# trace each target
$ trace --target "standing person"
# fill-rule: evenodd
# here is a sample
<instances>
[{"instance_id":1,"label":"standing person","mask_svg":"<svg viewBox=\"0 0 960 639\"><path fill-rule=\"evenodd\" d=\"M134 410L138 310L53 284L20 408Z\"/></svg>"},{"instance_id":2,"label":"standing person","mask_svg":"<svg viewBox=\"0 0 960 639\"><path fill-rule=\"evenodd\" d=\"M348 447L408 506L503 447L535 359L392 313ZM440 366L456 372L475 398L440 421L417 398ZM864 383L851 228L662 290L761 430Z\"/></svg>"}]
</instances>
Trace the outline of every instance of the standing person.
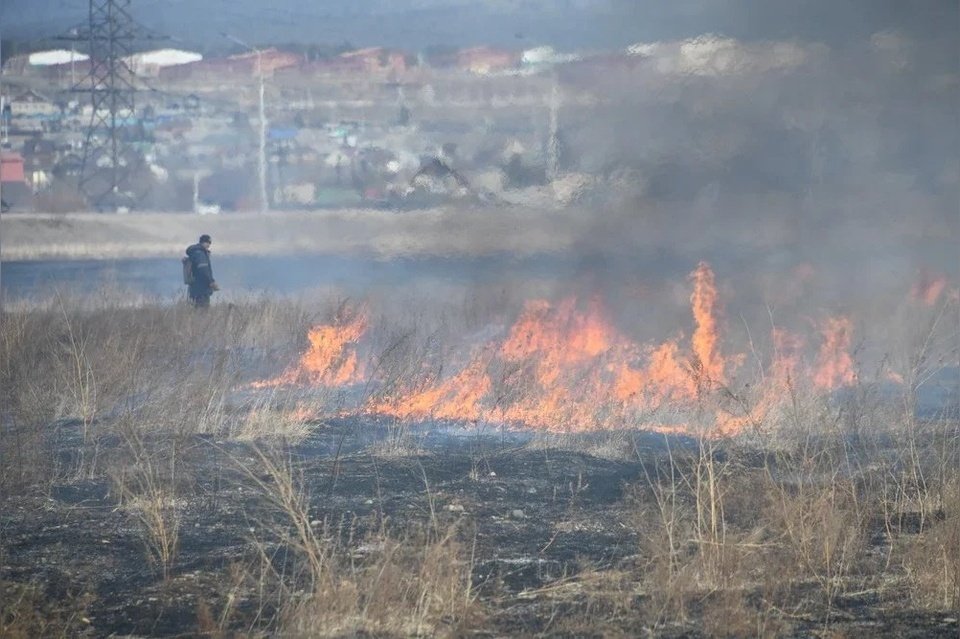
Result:
<instances>
[{"instance_id":1,"label":"standing person","mask_svg":"<svg viewBox=\"0 0 960 639\"><path fill-rule=\"evenodd\" d=\"M210 258L210 251L212 240L209 235L204 234L199 237L199 242L186 248L186 255L189 262L191 275L189 283L189 295L194 305L199 308L209 307L211 294L220 289L214 280Z\"/></svg>"}]
</instances>

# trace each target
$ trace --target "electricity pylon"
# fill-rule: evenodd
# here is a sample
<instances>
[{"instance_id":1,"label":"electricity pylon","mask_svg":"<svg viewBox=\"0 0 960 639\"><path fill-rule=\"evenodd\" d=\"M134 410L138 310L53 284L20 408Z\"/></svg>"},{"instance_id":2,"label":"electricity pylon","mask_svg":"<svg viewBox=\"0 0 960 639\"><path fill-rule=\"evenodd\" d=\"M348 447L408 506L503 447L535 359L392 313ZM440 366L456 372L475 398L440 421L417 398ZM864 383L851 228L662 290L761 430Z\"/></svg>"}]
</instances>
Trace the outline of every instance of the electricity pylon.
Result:
<instances>
[{"instance_id":1,"label":"electricity pylon","mask_svg":"<svg viewBox=\"0 0 960 639\"><path fill-rule=\"evenodd\" d=\"M85 136L79 187L93 206L99 210L116 210L122 207L130 207L134 202L130 190L131 173L142 161L132 142L138 138L135 105L134 73L130 65L136 26L129 12L131 0L89 0L89 22L86 29L74 29L66 39L87 41L89 49L89 71L86 78L74 87L75 91L90 94L90 117Z\"/></svg>"}]
</instances>

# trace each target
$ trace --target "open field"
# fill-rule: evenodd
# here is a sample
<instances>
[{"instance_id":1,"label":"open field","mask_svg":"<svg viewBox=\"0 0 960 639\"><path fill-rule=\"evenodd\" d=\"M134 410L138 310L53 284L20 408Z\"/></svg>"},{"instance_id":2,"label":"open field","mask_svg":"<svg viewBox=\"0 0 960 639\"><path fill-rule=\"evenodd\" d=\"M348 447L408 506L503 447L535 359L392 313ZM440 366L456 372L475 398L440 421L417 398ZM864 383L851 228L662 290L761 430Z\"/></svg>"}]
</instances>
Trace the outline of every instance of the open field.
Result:
<instances>
[{"instance_id":1,"label":"open field","mask_svg":"<svg viewBox=\"0 0 960 639\"><path fill-rule=\"evenodd\" d=\"M68 298L5 311L0 334L0 636L629 636L956 637L960 604L960 437L955 394L920 416L916 399L921 388L934 383L956 347L955 302L948 298L910 318L917 337L888 345L899 384L833 371L839 390L818 387L799 364L784 378L772 363L762 379L710 370L731 345L697 346L711 320L699 314L691 346L676 342L677 378L647 383L671 391L660 398L608 394L592 382L595 373L613 390L629 378L609 378L622 348L601 327L571 315L556 352L545 343L562 311L526 304L512 329L493 329L505 316L518 316L512 299L475 293L462 299L409 299L399 300L251 299L216 305L204 314L179 304L120 305L108 298ZM478 372L456 343L463 336L500 346ZM713 275L704 264L696 272L692 299L709 292ZM626 373L641 374L642 360L630 359ZM483 397L466 396L479 383Z\"/></svg>"},{"instance_id":2,"label":"open field","mask_svg":"<svg viewBox=\"0 0 960 639\"><path fill-rule=\"evenodd\" d=\"M472 257L494 255L521 257L542 254L629 254L662 252L665 247L690 260L721 254L745 259L779 252L784 259L804 259L832 265L842 257L844 266L852 261L869 270L881 253L895 264L911 262L913 252L922 252L927 262L950 272L954 271L955 224L916 228L906 217L875 225L837 222L832 232L811 242L798 243L794 222L777 216L758 221L747 217L715 215L711 211L677 216L655 207L625 206L598 209L587 205L553 208L475 205L404 211L365 209L345 209L305 212L237 213L204 216L182 213L133 213L121 216L92 213L49 214L11 213L0 217L0 256L5 261L68 259L111 259L177 256L203 232L214 236L216 254L238 256L313 254L359 255L380 259L403 257Z\"/></svg>"},{"instance_id":3,"label":"open field","mask_svg":"<svg viewBox=\"0 0 960 639\"><path fill-rule=\"evenodd\" d=\"M386 258L398 255L475 255L509 250L519 255L568 248L578 225L568 216L553 216L534 211L478 209L474 211L432 209L399 213L382 210L347 210L288 213L235 213L212 216L171 213L112 215L85 213L57 215L33 214L4 215L2 219L2 259L7 260L74 259L114 259L178 255L203 232L214 236L218 253L233 255L260 255L305 253L364 254ZM548 224L548 220L561 221L559 226Z\"/></svg>"}]
</instances>

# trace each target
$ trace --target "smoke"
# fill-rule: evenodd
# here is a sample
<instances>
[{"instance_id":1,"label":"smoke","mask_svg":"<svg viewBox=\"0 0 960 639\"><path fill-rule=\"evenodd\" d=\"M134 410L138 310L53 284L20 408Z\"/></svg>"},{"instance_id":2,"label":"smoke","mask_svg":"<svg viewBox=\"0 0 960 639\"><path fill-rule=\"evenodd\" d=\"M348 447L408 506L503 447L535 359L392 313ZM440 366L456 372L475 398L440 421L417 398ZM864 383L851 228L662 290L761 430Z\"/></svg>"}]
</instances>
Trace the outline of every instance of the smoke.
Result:
<instances>
[{"instance_id":1,"label":"smoke","mask_svg":"<svg viewBox=\"0 0 960 639\"><path fill-rule=\"evenodd\" d=\"M601 173L605 178L582 202L599 210L584 214L580 251L620 253L655 251L679 254L690 262L703 257L720 264L753 260L746 268L752 275L810 264L833 281L824 289L841 298L855 292L865 296L884 288L906 289L921 270L932 269L957 279L959 141L956 108L960 94L956 62L931 63L939 46L900 32L881 32L841 49L800 41L747 43L729 38L703 37L685 41L648 43L634 48L640 62L604 75L575 68L563 78L565 95L574 96L588 89L603 97L602 103L585 108L569 107L561 117L570 170Z\"/></svg>"}]
</instances>

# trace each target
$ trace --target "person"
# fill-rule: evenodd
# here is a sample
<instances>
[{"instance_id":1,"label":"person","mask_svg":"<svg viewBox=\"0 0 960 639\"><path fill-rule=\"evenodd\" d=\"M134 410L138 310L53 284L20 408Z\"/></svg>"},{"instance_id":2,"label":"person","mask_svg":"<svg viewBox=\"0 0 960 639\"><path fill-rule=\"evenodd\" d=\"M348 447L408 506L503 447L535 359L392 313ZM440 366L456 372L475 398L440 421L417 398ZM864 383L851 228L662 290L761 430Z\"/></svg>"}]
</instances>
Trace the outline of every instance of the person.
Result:
<instances>
[{"instance_id":1,"label":"person","mask_svg":"<svg viewBox=\"0 0 960 639\"><path fill-rule=\"evenodd\" d=\"M210 252L212 241L210 235L204 234L199 237L199 242L186 248L186 255L190 264L191 277L188 290L190 298L195 306L199 308L209 307L211 294L219 289L213 275L210 257Z\"/></svg>"}]
</instances>

